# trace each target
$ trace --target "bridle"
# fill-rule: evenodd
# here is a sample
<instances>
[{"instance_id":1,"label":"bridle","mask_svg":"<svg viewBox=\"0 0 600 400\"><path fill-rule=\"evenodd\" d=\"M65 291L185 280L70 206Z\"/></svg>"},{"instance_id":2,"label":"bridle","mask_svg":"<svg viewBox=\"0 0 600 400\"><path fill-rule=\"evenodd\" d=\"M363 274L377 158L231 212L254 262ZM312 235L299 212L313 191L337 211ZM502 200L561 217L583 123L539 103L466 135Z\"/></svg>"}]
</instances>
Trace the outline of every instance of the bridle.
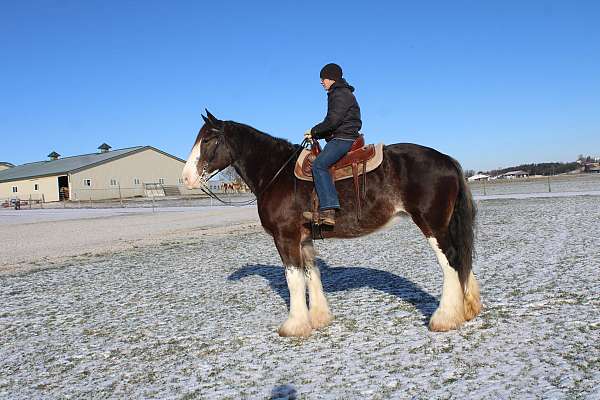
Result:
<instances>
[{"instance_id":1,"label":"bridle","mask_svg":"<svg viewBox=\"0 0 600 400\"><path fill-rule=\"evenodd\" d=\"M264 193L277 178L284 169L295 156L301 151L309 146L310 146L310 140L304 139L299 148L295 151L291 155L278 170L270 180L259 193L255 194L255 199L244 201L227 201L222 199L208 187L207 182L224 169L220 169L211 174L208 178L204 179L203 186L199 188L210 197L220 202L225 205L239 207L250 205L256 202L260 196ZM224 126L222 129L211 128L211 131L218 133L207 140L207 143L220 137L225 138ZM217 147L215 144L215 147L210 158L206 162L206 166L215 158ZM231 149L226 145L227 150L229 153L231 161L235 159L231 156ZM196 179L202 179L203 173Z\"/></svg>"}]
</instances>

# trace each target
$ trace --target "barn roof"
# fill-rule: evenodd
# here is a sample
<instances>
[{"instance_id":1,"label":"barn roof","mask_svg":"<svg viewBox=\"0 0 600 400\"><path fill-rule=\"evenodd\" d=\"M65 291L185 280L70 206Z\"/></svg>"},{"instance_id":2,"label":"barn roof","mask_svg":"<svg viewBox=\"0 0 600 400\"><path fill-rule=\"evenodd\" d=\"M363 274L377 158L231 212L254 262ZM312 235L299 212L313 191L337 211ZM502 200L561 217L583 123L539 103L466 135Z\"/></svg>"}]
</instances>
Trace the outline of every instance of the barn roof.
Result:
<instances>
[{"instance_id":1,"label":"barn roof","mask_svg":"<svg viewBox=\"0 0 600 400\"><path fill-rule=\"evenodd\" d=\"M144 150L151 149L182 162L186 162L185 161L155 148L151 146L138 146L134 147L116 150L103 153L95 153L61 158L54 160L41 161L20 165L6 170L0 171L0 182L6 182L38 177L50 176L71 173L100 165Z\"/></svg>"}]
</instances>

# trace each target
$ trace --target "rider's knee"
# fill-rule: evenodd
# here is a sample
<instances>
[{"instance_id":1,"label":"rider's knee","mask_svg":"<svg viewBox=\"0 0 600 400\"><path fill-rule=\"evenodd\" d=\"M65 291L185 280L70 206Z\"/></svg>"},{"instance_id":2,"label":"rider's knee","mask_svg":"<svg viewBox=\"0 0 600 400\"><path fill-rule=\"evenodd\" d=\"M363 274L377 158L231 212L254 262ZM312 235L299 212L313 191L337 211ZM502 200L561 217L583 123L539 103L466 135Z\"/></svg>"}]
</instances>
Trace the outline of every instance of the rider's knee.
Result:
<instances>
[{"instance_id":1,"label":"rider's knee","mask_svg":"<svg viewBox=\"0 0 600 400\"><path fill-rule=\"evenodd\" d=\"M328 165L324 162L318 157L313 161L312 168L313 174L315 170L326 170L328 169Z\"/></svg>"}]
</instances>

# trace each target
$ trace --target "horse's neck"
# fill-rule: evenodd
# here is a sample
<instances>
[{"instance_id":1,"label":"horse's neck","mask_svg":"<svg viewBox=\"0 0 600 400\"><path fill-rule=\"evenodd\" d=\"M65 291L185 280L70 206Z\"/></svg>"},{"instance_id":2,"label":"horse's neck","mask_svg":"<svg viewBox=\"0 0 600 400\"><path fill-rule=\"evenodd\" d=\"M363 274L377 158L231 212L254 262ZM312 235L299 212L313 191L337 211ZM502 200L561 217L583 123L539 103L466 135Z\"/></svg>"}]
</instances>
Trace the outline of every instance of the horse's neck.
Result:
<instances>
[{"instance_id":1,"label":"horse's neck","mask_svg":"<svg viewBox=\"0 0 600 400\"><path fill-rule=\"evenodd\" d=\"M271 137L267 135L249 128L238 128L239 132L234 138L237 148L233 165L236 171L245 182L254 194L258 195L266 186L294 152L294 147L284 140Z\"/></svg>"}]
</instances>

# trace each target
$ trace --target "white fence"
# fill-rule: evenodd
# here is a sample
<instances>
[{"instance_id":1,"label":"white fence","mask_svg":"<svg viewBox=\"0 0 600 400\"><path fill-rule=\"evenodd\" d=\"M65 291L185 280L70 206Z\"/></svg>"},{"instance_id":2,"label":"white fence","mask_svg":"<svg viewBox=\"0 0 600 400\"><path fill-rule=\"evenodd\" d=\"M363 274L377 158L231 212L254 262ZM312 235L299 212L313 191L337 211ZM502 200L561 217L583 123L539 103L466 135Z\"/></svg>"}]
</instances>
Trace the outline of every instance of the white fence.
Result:
<instances>
[{"instance_id":1,"label":"white fence","mask_svg":"<svg viewBox=\"0 0 600 400\"><path fill-rule=\"evenodd\" d=\"M211 206L218 203L200 189L188 189L184 185L171 186L158 183L149 183L136 187L122 187L118 186L102 188L93 188L79 189L69 197L61 195L61 200L57 202L47 202L43 194L24 198L20 197L0 198L0 208L16 208L20 202L21 209L53 208L96 208L119 207L161 207L184 206ZM209 184L209 188L225 200L237 199L241 201L253 198L252 194L244 187L236 189L220 184Z\"/></svg>"}]
</instances>

